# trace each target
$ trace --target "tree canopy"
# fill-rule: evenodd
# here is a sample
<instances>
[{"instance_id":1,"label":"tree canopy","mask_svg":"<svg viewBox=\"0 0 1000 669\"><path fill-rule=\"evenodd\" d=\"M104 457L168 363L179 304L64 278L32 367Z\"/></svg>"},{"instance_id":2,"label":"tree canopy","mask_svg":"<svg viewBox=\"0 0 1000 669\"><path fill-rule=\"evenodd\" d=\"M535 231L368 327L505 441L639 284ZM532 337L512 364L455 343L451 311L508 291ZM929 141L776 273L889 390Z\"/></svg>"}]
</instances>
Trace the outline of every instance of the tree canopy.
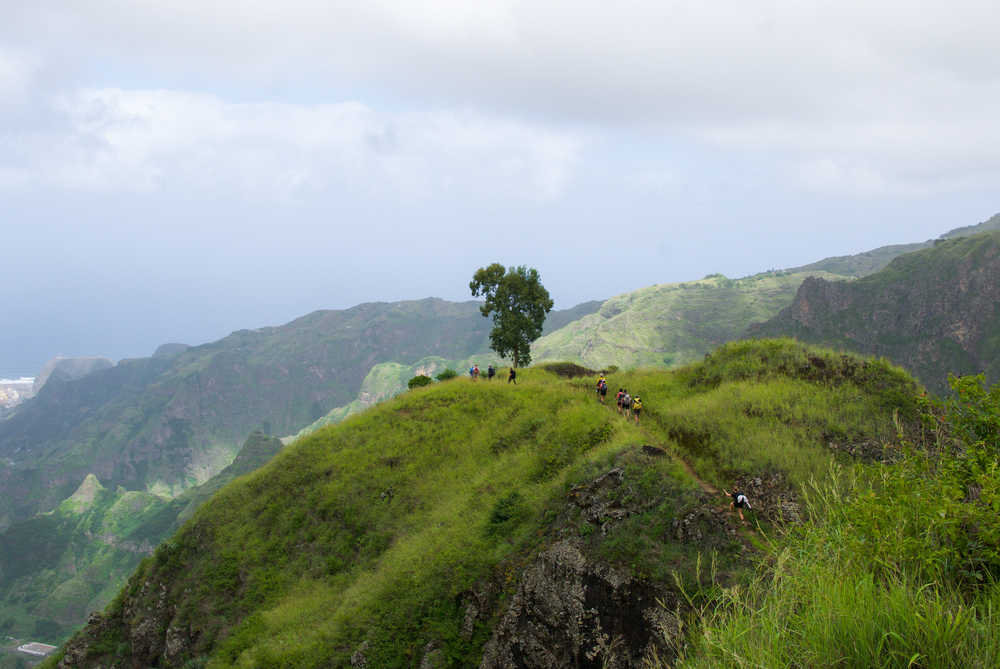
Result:
<instances>
[{"instance_id":1,"label":"tree canopy","mask_svg":"<svg viewBox=\"0 0 1000 669\"><path fill-rule=\"evenodd\" d=\"M512 360L515 368L531 362L530 344L541 335L546 315L553 308L553 301L541 283L537 269L522 266L507 268L497 262L486 267L478 269L469 285L473 296L482 296L486 299L480 310L484 318L492 315L494 326L490 334L491 348L501 356Z\"/></svg>"}]
</instances>

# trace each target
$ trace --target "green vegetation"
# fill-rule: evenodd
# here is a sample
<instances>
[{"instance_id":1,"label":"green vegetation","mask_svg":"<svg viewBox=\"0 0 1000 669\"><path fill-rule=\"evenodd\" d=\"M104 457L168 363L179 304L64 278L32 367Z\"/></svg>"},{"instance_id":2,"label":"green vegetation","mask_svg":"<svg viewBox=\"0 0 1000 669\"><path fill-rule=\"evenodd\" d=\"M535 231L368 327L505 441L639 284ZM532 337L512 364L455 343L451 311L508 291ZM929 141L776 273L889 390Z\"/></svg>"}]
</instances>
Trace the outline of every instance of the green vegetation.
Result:
<instances>
[{"instance_id":1,"label":"green vegetation","mask_svg":"<svg viewBox=\"0 0 1000 669\"><path fill-rule=\"evenodd\" d=\"M717 600L703 610L703 625L683 667L805 666L896 667L992 667L1000 664L1000 548L1000 468L1000 385L986 391L979 376L952 380L953 398L946 403L925 403L922 424L911 430L900 429L899 452L889 463L857 468L851 477L833 475L810 482L808 508L811 522L776 538L768 547L769 555L747 587L716 591Z\"/></svg>"},{"instance_id":2,"label":"green vegetation","mask_svg":"<svg viewBox=\"0 0 1000 669\"><path fill-rule=\"evenodd\" d=\"M493 317L493 327L490 333L490 347L502 357L511 357L514 368L531 363L531 343L541 336L546 315L551 311L554 303L541 283L538 270L521 266L505 269L500 263L493 263L487 267L478 269L469 285L473 296L483 296L484 303L480 310L484 317Z\"/></svg>"},{"instance_id":3,"label":"green vegetation","mask_svg":"<svg viewBox=\"0 0 1000 669\"><path fill-rule=\"evenodd\" d=\"M646 406L640 427L594 400L591 377L562 377L542 369L525 369L518 386L457 381L419 388L297 441L261 470L226 487L141 567L108 612L102 636L88 647L96 663L128 648L126 610L154 609L159 590L143 584L162 582L175 615L170 625L190 630L191 645L183 659L208 667L341 666L362 646L369 666L416 666L430 641L442 652L446 666L474 666L490 633L489 616L464 633L466 594L489 582L501 589L492 615L497 617L517 586L519 569L555 536L576 535L594 559L623 567L639 578L689 594L710 570L718 584L692 597L694 603L712 603L739 583L750 564L742 542L705 528L700 543L675 539L679 519L708 518L723 498L708 499L682 461L645 453L646 443L685 457L701 480L725 486L738 478L769 476L784 483L788 495L840 462L845 468L836 485L850 482L848 462L828 447L831 440L873 442L890 448L899 426L921 425L918 388L906 374L880 361L853 358L784 341L731 343L698 364L676 371L616 373L607 380L643 396ZM615 466L625 482L612 501L631 510L617 524L599 530L570 499L579 484L594 481ZM770 535L782 526L780 515L766 509L758 519ZM155 658L134 656L133 662L152 664Z\"/></svg>"},{"instance_id":4,"label":"green vegetation","mask_svg":"<svg viewBox=\"0 0 1000 669\"><path fill-rule=\"evenodd\" d=\"M458 376L458 372L452 369L450 367L435 375L435 379L439 381L446 381L454 378Z\"/></svg>"},{"instance_id":5,"label":"green vegetation","mask_svg":"<svg viewBox=\"0 0 1000 669\"><path fill-rule=\"evenodd\" d=\"M52 512L16 523L0 535L0 573L3 577L0 593L0 633L51 643L61 643L85 620L90 612L105 607L142 559L152 553L156 545L169 536L203 503L222 487L241 475L259 468L281 449L280 441L256 431L249 436L234 462L206 483L191 489L174 499L163 498L146 492L106 489L93 474L89 474L74 493Z\"/></svg>"},{"instance_id":6,"label":"green vegetation","mask_svg":"<svg viewBox=\"0 0 1000 669\"><path fill-rule=\"evenodd\" d=\"M596 369L606 369L609 364L625 369L639 367L677 367L696 362L707 353L726 342L736 339L753 323L767 320L791 303L799 286L807 276L823 276L832 280L845 278L822 272L805 273L765 273L734 280L715 274L696 281L652 286L606 300L598 311L537 340L531 350L535 361L571 361Z\"/></svg>"},{"instance_id":7,"label":"green vegetation","mask_svg":"<svg viewBox=\"0 0 1000 669\"><path fill-rule=\"evenodd\" d=\"M427 386L434 382L431 377L424 375L418 375L413 377L408 381L407 386L410 389Z\"/></svg>"},{"instance_id":8,"label":"green vegetation","mask_svg":"<svg viewBox=\"0 0 1000 669\"><path fill-rule=\"evenodd\" d=\"M1000 380L1000 338L996 334L1000 325L1000 291L994 278L1000 266L1000 230L940 241L931 247L898 257L879 272L853 282L833 284L811 279L804 283L794 304L773 319L749 329L750 337L793 336L800 340L885 357L907 368L931 389L940 393L947 392L947 374L985 374L989 382Z\"/></svg>"}]
</instances>

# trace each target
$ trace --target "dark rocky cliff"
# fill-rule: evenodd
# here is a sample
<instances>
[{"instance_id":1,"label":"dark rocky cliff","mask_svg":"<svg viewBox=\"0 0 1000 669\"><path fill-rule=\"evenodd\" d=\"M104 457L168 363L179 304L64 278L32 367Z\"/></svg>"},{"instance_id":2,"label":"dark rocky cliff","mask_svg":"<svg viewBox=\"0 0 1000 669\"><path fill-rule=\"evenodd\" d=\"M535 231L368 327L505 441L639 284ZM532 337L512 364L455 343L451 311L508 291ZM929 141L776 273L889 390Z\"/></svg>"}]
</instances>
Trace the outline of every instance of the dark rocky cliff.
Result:
<instances>
[{"instance_id":1,"label":"dark rocky cliff","mask_svg":"<svg viewBox=\"0 0 1000 669\"><path fill-rule=\"evenodd\" d=\"M1000 380L1000 232L990 232L971 237L940 241L934 247L899 257L880 272L855 282L831 282L813 277L804 281L793 303L772 320L749 328L747 337L792 336L806 342L841 347L853 351L885 357L913 372L928 388L940 393L947 389L947 375L985 373L989 381Z\"/></svg>"}]
</instances>

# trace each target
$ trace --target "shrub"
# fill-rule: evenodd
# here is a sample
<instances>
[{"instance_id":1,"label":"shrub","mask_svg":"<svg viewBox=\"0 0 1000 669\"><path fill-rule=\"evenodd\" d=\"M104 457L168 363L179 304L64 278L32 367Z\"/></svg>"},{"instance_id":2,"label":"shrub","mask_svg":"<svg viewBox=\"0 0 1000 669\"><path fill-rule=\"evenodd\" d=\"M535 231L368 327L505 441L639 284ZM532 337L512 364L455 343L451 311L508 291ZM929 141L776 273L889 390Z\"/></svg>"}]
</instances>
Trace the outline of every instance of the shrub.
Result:
<instances>
[{"instance_id":1,"label":"shrub","mask_svg":"<svg viewBox=\"0 0 1000 669\"><path fill-rule=\"evenodd\" d=\"M434 382L431 377L424 375L417 375L410 379L407 384L409 389L426 386Z\"/></svg>"},{"instance_id":2,"label":"shrub","mask_svg":"<svg viewBox=\"0 0 1000 669\"><path fill-rule=\"evenodd\" d=\"M445 381L456 377L458 374L456 370L449 368L445 369L434 377L439 381Z\"/></svg>"}]
</instances>

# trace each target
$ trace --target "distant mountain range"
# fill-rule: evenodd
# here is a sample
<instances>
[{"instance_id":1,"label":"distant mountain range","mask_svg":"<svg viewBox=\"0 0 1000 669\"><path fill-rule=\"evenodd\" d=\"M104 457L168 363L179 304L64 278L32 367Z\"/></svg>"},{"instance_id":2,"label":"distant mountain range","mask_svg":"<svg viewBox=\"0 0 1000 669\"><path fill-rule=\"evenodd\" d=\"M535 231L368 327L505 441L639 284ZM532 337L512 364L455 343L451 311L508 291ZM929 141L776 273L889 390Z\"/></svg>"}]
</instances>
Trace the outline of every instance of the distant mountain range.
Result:
<instances>
[{"instance_id":1,"label":"distant mountain range","mask_svg":"<svg viewBox=\"0 0 1000 669\"><path fill-rule=\"evenodd\" d=\"M0 426L0 525L52 508L72 493L87 474L94 473L105 485L172 496L211 477L232 460L244 438L256 427L275 434L291 434L338 406L353 400L372 365L388 360L413 361L429 355L466 355L486 349L488 326L474 302L458 303L430 299L412 302L364 304L344 311L317 311L283 326L239 331L214 343L172 350L150 358L126 360L77 380L53 377L36 396Z\"/></svg>"},{"instance_id":2,"label":"distant mountain range","mask_svg":"<svg viewBox=\"0 0 1000 669\"><path fill-rule=\"evenodd\" d=\"M91 611L102 609L141 560L151 554L157 545L175 531L204 502L225 485L239 476L256 470L282 449L281 441L255 431L248 438L232 464L205 483L187 490L176 498L169 499L143 491L107 488L94 474L88 474L74 493L53 510L12 524L0 537L0 633L56 641L74 630Z\"/></svg>"},{"instance_id":3,"label":"distant mountain range","mask_svg":"<svg viewBox=\"0 0 1000 669\"><path fill-rule=\"evenodd\" d=\"M97 365L82 377L54 371L37 395L0 423L0 529L8 528L0 537L0 612L22 627L28 620L63 632L87 610L108 600L115 581L236 470L251 462L264 462L280 445L268 435L287 435L286 443L400 393L411 376L498 362L487 346L490 321L481 317L477 302L454 303L431 298L420 301L366 304L342 311L318 311L282 326L238 331L219 341L199 346L165 344L151 357ZM913 369L931 389L946 371L996 371L995 332L989 305L998 303L992 254L997 235L963 238L1000 227L1000 215L986 222L946 233L946 241L899 245L736 280L713 274L697 281L659 285L550 314L543 335L532 348L535 361L573 361L592 367L674 367L702 360L709 350L746 334L791 334L808 340L884 355ZM30 545L36 561L11 568L9 551L19 551ZM241 446L261 457L233 461ZM972 323L970 310L987 320Z\"/></svg>"},{"instance_id":4,"label":"distant mountain range","mask_svg":"<svg viewBox=\"0 0 1000 669\"><path fill-rule=\"evenodd\" d=\"M701 280L647 287L609 299L596 312L536 341L532 351L537 361L568 360L596 368L609 365L625 368L636 366L677 366L693 362L723 343L741 337L749 326L771 319L792 302L800 286L809 277L823 278L827 283L855 279L877 273L899 256L934 247L936 241L887 246L850 256L829 257L814 263L784 270L767 272L739 279L730 279L720 275L710 275ZM942 235L941 239L950 239L1000 229L1000 214L980 224L954 229Z\"/></svg>"}]
</instances>

